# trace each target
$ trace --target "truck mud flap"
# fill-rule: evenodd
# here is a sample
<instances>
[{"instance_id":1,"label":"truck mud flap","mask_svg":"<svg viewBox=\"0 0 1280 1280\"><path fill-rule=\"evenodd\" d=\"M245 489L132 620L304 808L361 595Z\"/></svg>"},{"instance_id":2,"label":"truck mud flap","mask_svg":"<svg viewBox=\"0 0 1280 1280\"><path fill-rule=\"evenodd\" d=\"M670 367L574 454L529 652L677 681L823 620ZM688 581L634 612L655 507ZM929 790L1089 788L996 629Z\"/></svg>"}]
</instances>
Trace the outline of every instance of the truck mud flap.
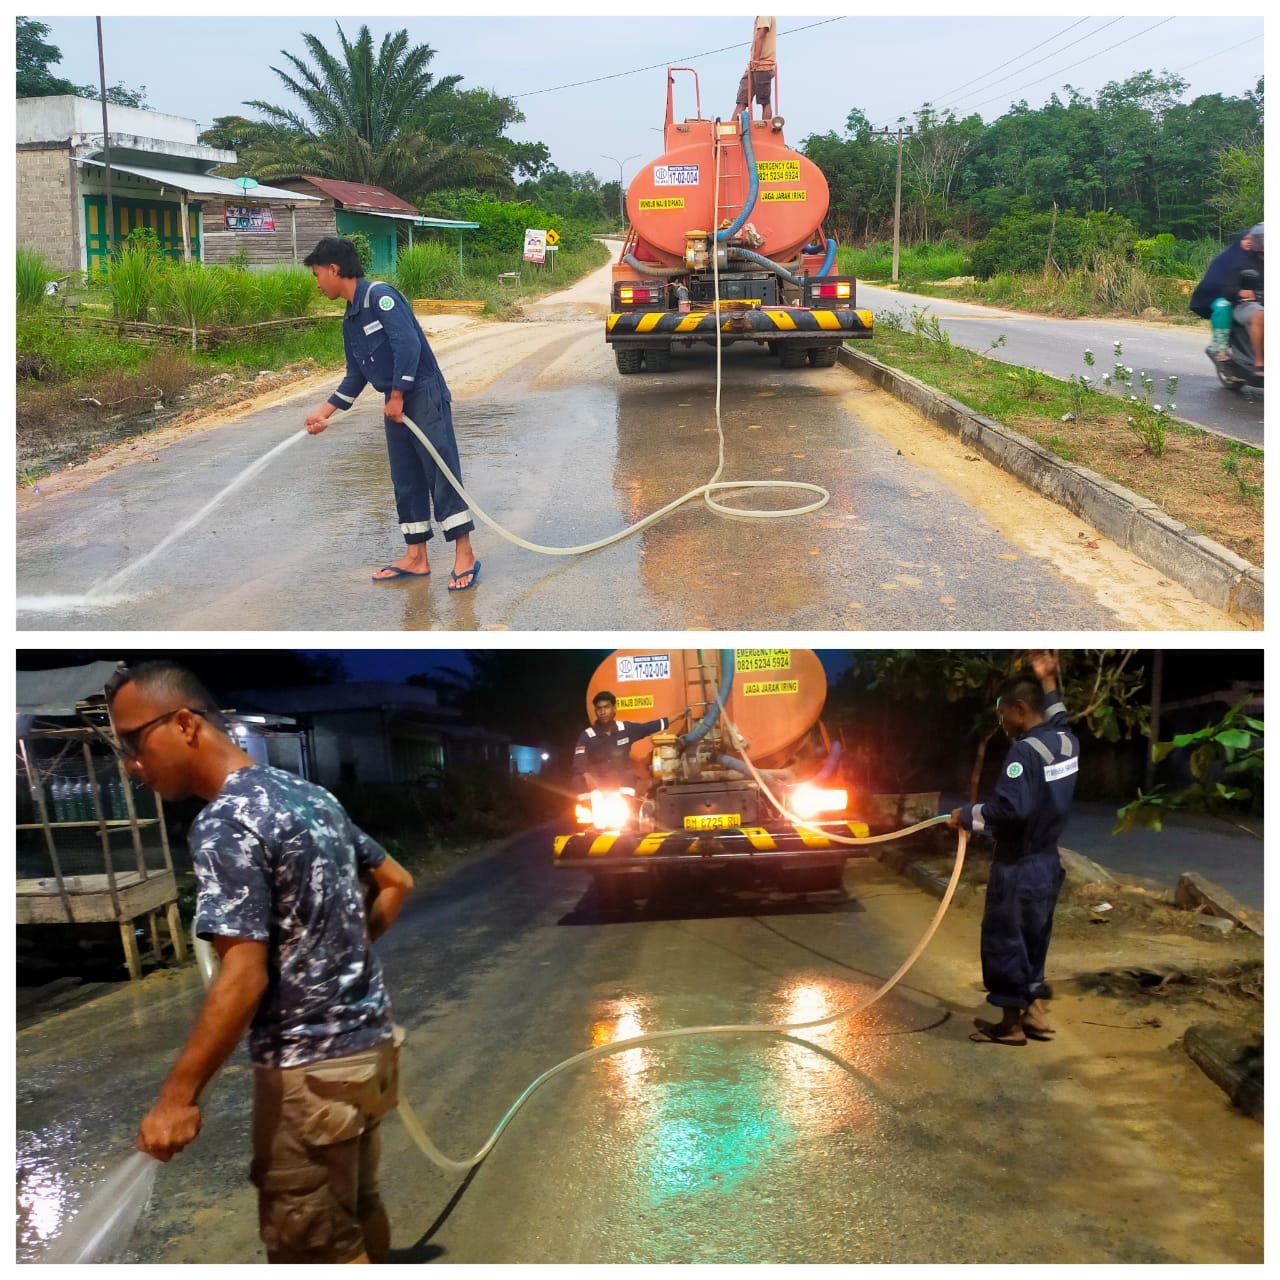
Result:
<instances>
[{"instance_id":1,"label":"truck mud flap","mask_svg":"<svg viewBox=\"0 0 1280 1280\"><path fill-rule=\"evenodd\" d=\"M622 832L591 832L556 836L553 843L556 867L600 869L605 867L650 866L660 862L735 861L778 861L801 866L811 858L828 863L833 856L850 857L865 855L862 848L837 843L817 829L742 827L709 832L669 831L648 833ZM870 832L866 824L854 822L827 828L841 835L864 837Z\"/></svg>"},{"instance_id":2,"label":"truck mud flap","mask_svg":"<svg viewBox=\"0 0 1280 1280\"><path fill-rule=\"evenodd\" d=\"M872 311L863 309L834 309L772 308L723 313L719 316L721 335L775 341L791 338L807 340L817 335L845 339L871 338L874 328ZM714 338L717 316L711 312L613 312L606 319L606 341L611 342L637 342L652 337Z\"/></svg>"}]
</instances>

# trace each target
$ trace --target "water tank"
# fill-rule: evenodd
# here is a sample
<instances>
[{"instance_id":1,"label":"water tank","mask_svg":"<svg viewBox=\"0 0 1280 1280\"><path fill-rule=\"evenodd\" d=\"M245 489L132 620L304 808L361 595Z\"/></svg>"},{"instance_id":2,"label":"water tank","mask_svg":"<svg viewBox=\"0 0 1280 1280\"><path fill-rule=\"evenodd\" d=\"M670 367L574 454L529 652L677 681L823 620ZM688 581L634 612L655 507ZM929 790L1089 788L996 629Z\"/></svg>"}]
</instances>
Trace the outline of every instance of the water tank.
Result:
<instances>
[{"instance_id":1,"label":"water tank","mask_svg":"<svg viewBox=\"0 0 1280 1280\"><path fill-rule=\"evenodd\" d=\"M687 230L711 231L727 218L735 217L749 196L749 176L738 121L721 121L722 143L719 219L714 208L715 169L712 121L693 120L667 130L670 145L662 155L640 169L627 187L627 212L640 241L637 257L670 266L683 264ZM815 235L829 207L829 188L823 175L814 163L785 145L781 133L756 120L751 124L751 141L759 183L757 199L748 220L764 239L756 251L779 262L792 261Z\"/></svg>"},{"instance_id":2,"label":"water tank","mask_svg":"<svg viewBox=\"0 0 1280 1280\"><path fill-rule=\"evenodd\" d=\"M783 765L820 718L828 688L822 663L812 650L775 648L735 650L735 678L726 708L732 720L747 738L749 757L762 768ZM697 716L702 702L713 702L720 677L720 650L679 650L655 647L614 651L596 670L587 688L586 710L589 723L594 718L593 697L604 688L617 697L617 716L619 720L640 721L677 716L690 704ZM652 746L647 739L632 745L631 758L642 769ZM681 733L687 726L681 721L674 727Z\"/></svg>"}]
</instances>

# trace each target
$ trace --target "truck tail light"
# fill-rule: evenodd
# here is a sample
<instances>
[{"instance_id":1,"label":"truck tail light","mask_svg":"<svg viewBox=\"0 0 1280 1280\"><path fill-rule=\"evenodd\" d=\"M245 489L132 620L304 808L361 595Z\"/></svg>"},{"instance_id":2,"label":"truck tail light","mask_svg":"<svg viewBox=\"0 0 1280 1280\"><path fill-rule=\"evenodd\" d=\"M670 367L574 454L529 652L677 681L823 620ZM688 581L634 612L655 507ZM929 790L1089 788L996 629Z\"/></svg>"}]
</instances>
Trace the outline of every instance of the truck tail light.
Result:
<instances>
[{"instance_id":1,"label":"truck tail light","mask_svg":"<svg viewBox=\"0 0 1280 1280\"><path fill-rule=\"evenodd\" d=\"M660 301L660 290L653 286L621 286L618 291L619 303L624 306L651 305Z\"/></svg>"},{"instance_id":2,"label":"truck tail light","mask_svg":"<svg viewBox=\"0 0 1280 1280\"><path fill-rule=\"evenodd\" d=\"M812 818L824 813L842 812L848 808L848 791L843 789L823 788L807 783L802 783L794 788L790 797L790 806L794 813L802 818Z\"/></svg>"},{"instance_id":3,"label":"truck tail light","mask_svg":"<svg viewBox=\"0 0 1280 1280\"><path fill-rule=\"evenodd\" d=\"M853 291L850 282L842 281L830 284L819 284L813 288L813 297L821 299L849 300Z\"/></svg>"}]
</instances>

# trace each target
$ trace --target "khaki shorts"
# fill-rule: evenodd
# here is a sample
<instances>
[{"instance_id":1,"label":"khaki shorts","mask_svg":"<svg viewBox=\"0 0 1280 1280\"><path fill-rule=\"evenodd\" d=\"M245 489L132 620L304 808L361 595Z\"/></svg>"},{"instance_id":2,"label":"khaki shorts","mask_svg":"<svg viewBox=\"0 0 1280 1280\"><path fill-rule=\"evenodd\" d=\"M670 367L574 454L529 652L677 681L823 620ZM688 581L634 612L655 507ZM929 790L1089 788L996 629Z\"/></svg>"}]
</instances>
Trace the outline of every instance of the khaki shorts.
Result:
<instances>
[{"instance_id":1,"label":"khaki shorts","mask_svg":"<svg viewBox=\"0 0 1280 1280\"><path fill-rule=\"evenodd\" d=\"M748 74L750 78L750 86L756 102L762 106L769 106L771 95L772 72L767 70L761 71L756 70L743 74L739 84L736 106L740 109L748 106Z\"/></svg>"},{"instance_id":2,"label":"khaki shorts","mask_svg":"<svg viewBox=\"0 0 1280 1280\"><path fill-rule=\"evenodd\" d=\"M259 1191L260 1234L270 1263L344 1263L366 1251L360 1220L381 1206L377 1176L380 1148L379 1121L398 1101L398 1047L389 1039L370 1050L342 1058L289 1068L255 1067L251 1179Z\"/></svg>"}]
</instances>

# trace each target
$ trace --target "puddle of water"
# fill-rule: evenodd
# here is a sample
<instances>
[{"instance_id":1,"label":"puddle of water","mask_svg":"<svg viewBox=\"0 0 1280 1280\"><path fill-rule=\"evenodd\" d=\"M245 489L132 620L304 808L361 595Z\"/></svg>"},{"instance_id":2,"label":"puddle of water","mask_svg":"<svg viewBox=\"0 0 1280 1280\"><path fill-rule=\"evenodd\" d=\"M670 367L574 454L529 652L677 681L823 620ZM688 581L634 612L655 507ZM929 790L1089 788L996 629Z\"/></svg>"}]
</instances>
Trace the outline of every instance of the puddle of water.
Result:
<instances>
[{"instance_id":1,"label":"puddle of water","mask_svg":"<svg viewBox=\"0 0 1280 1280\"><path fill-rule=\"evenodd\" d=\"M70 612L80 610L111 608L129 601L132 597L125 595L84 595L19 596L16 601L17 612Z\"/></svg>"}]
</instances>

